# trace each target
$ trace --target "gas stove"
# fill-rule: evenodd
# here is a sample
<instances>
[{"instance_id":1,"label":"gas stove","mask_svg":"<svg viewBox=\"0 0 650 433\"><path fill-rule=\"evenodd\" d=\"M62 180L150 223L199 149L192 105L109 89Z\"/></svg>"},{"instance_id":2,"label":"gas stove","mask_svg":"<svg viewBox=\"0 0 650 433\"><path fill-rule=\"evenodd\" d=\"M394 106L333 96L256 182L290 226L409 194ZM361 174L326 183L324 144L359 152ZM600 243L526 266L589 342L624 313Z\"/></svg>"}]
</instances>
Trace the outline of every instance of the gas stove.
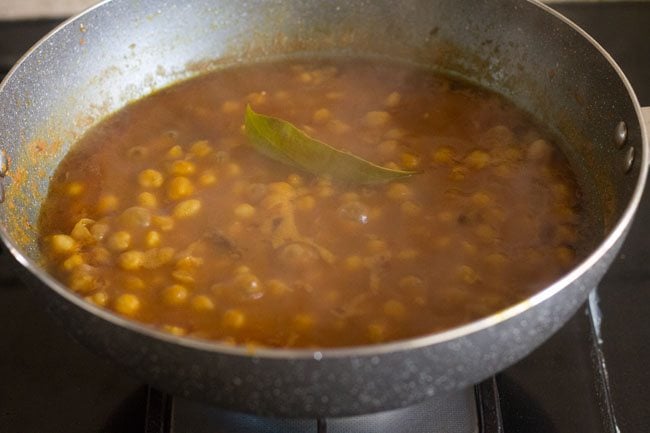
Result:
<instances>
[{"instance_id":1,"label":"gas stove","mask_svg":"<svg viewBox=\"0 0 650 433\"><path fill-rule=\"evenodd\" d=\"M0 433L235 433L272 432L363 433L367 432L464 433L475 432L578 433L650 432L650 396L646 391L650 385L650 322L646 320L650 298L650 268L646 265L650 252L650 192L647 192L625 246L598 289L567 325L531 355L505 371L465 392L396 411L339 419L268 419L220 410L159 392L78 345L44 312L34 296L14 275L16 264L5 251L0 252ZM614 2L610 3L566 3L552 5L583 27L611 53L626 73L636 91L642 105L650 105L650 2ZM45 21L0 21L0 77L40 37L57 24L55 20Z\"/></svg>"}]
</instances>

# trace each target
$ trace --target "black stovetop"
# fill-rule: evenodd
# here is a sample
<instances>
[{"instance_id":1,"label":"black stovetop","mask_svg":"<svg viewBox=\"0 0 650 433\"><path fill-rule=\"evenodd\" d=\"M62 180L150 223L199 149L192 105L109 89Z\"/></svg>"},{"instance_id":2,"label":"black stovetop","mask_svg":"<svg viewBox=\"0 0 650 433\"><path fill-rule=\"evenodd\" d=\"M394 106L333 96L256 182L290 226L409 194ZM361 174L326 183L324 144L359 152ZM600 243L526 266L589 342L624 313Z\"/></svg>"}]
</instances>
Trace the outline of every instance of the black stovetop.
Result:
<instances>
[{"instance_id":1,"label":"black stovetop","mask_svg":"<svg viewBox=\"0 0 650 433\"><path fill-rule=\"evenodd\" d=\"M645 194L641 208L623 250L601 284L597 294L566 326L529 357L478 387L478 419L483 418L483 432L576 433L650 432L650 332L650 266L646 266L650 255L650 191ZM180 408L191 404L159 393L78 345L49 317L13 273L14 262L4 252L0 254L0 433L144 433L174 431L173 420ZM611 53L630 79L642 105L650 105L650 2L560 3L553 6L582 26ZM55 25L56 21L0 22L0 77L38 38ZM592 315L598 309L602 311L601 344L594 335ZM314 431L338 431L338 420L314 422ZM256 431L280 431L268 426L260 427Z\"/></svg>"}]
</instances>

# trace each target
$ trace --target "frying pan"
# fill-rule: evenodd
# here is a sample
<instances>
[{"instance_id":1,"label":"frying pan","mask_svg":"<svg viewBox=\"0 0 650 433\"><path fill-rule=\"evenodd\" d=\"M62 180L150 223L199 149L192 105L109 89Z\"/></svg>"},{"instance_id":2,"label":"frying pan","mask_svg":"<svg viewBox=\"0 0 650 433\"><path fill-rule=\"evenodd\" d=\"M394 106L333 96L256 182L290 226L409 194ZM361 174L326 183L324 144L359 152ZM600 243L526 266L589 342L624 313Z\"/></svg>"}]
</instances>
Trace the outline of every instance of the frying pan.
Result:
<instances>
[{"instance_id":1,"label":"frying pan","mask_svg":"<svg viewBox=\"0 0 650 433\"><path fill-rule=\"evenodd\" d=\"M648 144L641 109L627 79L608 54L583 31L541 3L519 0L376 0L370 1L250 0L238 2L219 0L111 0L100 4L61 25L27 53L0 85L0 169L4 200L0 207L0 235L36 294L77 340L162 390L234 410L274 416L304 417L353 415L398 408L467 388L524 357L565 323L597 285L622 244L640 200L647 174ZM492 316L444 332L396 342L361 347L319 350L260 349L251 354L242 348L165 334L84 302L43 270L37 240L37 218L53 171L74 142L103 117L138 98L178 80L230 65L305 53L387 56L412 61L471 81L505 95L564 139L569 157L589 176L588 195L598 207L598 222L587 235L592 246L578 266L532 297Z\"/></svg>"}]
</instances>

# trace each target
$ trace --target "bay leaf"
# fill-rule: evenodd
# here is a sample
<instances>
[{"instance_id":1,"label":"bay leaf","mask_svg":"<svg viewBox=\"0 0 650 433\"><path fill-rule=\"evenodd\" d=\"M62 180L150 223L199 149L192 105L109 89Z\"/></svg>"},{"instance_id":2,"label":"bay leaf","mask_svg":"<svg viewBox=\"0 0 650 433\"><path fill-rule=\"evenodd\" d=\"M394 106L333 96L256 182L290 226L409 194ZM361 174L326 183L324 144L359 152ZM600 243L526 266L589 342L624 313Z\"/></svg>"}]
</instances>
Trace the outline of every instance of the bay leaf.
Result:
<instances>
[{"instance_id":1,"label":"bay leaf","mask_svg":"<svg viewBox=\"0 0 650 433\"><path fill-rule=\"evenodd\" d=\"M245 132L252 146L262 154L276 161L299 168L313 174L329 176L334 180L345 182L361 184L377 184L408 177L418 173L414 171L396 170L382 167L348 152L342 151L311 137L289 122L281 119L256 113L249 105L246 109L245 120Z\"/></svg>"}]
</instances>

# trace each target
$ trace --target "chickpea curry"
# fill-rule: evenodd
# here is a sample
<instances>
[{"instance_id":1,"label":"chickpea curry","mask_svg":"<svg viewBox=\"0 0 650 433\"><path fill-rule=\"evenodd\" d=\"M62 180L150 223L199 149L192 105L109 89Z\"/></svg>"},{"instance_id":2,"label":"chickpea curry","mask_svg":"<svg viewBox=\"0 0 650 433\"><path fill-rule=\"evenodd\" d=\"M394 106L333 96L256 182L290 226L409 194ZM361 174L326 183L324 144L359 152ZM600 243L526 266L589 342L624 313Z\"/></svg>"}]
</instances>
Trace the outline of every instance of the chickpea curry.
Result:
<instances>
[{"instance_id":1,"label":"chickpea curry","mask_svg":"<svg viewBox=\"0 0 650 433\"><path fill-rule=\"evenodd\" d=\"M175 85L133 103L96 126L75 145L56 170L40 217L41 244L47 270L85 300L170 333L236 344L277 347L341 347L398 340L445 330L500 311L534 294L575 265L581 219L580 189L567 161L553 136L501 96L415 65L379 59L330 58L296 59L226 68ZM250 145L243 123L248 104L258 113L284 119L315 139L386 168L417 172L410 176L369 185L311 173L269 158Z\"/></svg>"}]
</instances>

